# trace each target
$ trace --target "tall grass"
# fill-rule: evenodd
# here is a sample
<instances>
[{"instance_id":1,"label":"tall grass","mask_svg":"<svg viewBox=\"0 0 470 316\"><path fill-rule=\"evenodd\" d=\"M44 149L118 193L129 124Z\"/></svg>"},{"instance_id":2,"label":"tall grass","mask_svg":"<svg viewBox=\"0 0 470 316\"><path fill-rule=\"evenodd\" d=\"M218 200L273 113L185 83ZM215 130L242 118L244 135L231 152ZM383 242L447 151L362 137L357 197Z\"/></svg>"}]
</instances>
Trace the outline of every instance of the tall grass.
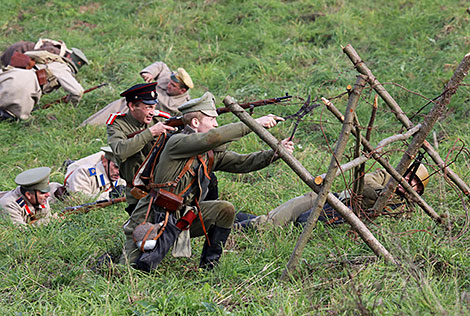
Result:
<instances>
[{"instance_id":1,"label":"tall grass","mask_svg":"<svg viewBox=\"0 0 470 316\"><path fill-rule=\"evenodd\" d=\"M411 117L428 102L417 93L430 99L437 96L470 46L468 2L455 0L381 1L235 1L231 0L163 1L84 0L70 1L11 0L2 2L0 21L0 50L19 40L35 41L41 37L65 40L68 46L81 48L92 62L80 71L78 78L85 88L106 82L110 85L86 95L78 107L63 104L33 113L35 117L26 122L0 123L0 190L14 188L14 176L28 168L48 165L53 169L51 181L63 181L62 162L67 159L77 159L97 151L106 141L105 127L76 127L87 117L118 97L120 92L141 80L137 72L152 62L163 59L171 68L184 67L191 75L196 86L190 93L196 98L209 89L220 102L227 94L244 101L284 95L286 91L295 96L334 97L355 81L356 72L340 47L351 43L407 114ZM436 174L423 196L438 212L449 214L447 227L437 226L419 209L402 218L379 218L367 226L400 263L397 267L385 264L346 226L334 227L318 225L304 253L300 266L288 282L280 282L279 277L302 230L296 226L276 227L231 234L219 267L212 272L198 271L198 259L203 239L192 240L194 257L187 259L166 258L155 273L147 274L122 266L99 267L96 259L106 252L119 257L124 237L120 228L127 218L122 206L114 206L84 214L75 215L39 228L17 228L2 218L0 232L0 313L7 315L347 315L391 315L468 314L470 310L468 213L463 195ZM261 215L291 198L309 190L284 163L278 162L263 170L245 175L219 174L221 198L231 201L237 209ZM295 138L297 159L314 175L325 172L341 126L328 111L319 107L300 124ZM470 183L468 153L454 148L469 143L468 107L470 95L468 87L462 86L453 98L445 117L434 126L441 157L453 162L452 168ZM371 143L400 132L401 126L381 100ZM252 134L230 145L230 149L244 153L267 148L256 136ZM368 121L374 92L365 90L358 109L359 120L364 126ZM283 115L295 113L301 101L288 106L273 106L256 109L256 116L274 112ZM396 144L388 148L387 158L396 165L406 144ZM290 135L293 123L287 122L271 131L280 139ZM333 190L340 191L351 182L350 174L337 179ZM41 98L44 104L62 96L63 90ZM433 105L427 105L412 121L418 123ZM343 111L348 99L344 96L333 101ZM220 124L237 121L233 115L220 116ZM373 170L379 166L369 162L367 168ZM415 94L390 83L399 84Z\"/></svg>"}]
</instances>

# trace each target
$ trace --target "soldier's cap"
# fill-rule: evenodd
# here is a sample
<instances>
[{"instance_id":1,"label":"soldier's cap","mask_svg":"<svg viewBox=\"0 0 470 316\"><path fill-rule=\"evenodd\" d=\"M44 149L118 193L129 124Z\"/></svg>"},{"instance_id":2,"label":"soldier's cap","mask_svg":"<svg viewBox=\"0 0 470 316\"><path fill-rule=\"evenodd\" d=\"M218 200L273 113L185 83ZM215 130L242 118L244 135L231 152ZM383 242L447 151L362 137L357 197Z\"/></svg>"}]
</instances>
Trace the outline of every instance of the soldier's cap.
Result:
<instances>
[{"instance_id":1,"label":"soldier's cap","mask_svg":"<svg viewBox=\"0 0 470 316\"><path fill-rule=\"evenodd\" d=\"M89 62L87 58L83 52L80 49L76 48L72 48L72 52L70 56L71 59L74 65L79 69L85 64L89 64Z\"/></svg>"},{"instance_id":2,"label":"soldier's cap","mask_svg":"<svg viewBox=\"0 0 470 316\"><path fill-rule=\"evenodd\" d=\"M157 99L158 95L155 89L157 82L149 83L138 84L131 87L120 94L121 97L125 97L127 102L134 102L141 101L145 104L150 105L156 104L158 103Z\"/></svg>"},{"instance_id":3,"label":"soldier's cap","mask_svg":"<svg viewBox=\"0 0 470 316\"><path fill-rule=\"evenodd\" d=\"M35 168L27 170L19 174L15 179L15 183L28 191L32 191L35 190L44 193L50 192L49 179L50 174L51 170L49 167L38 167L40 168Z\"/></svg>"},{"instance_id":4,"label":"soldier's cap","mask_svg":"<svg viewBox=\"0 0 470 316\"><path fill-rule=\"evenodd\" d=\"M192 89L194 86L193 82L191 78L184 68L178 68L177 71L172 73L171 76L171 80L178 83L182 83L187 89Z\"/></svg>"},{"instance_id":5,"label":"soldier's cap","mask_svg":"<svg viewBox=\"0 0 470 316\"><path fill-rule=\"evenodd\" d=\"M106 159L113 162L117 165L117 161L113 151L112 150L110 146L104 146L99 149L105 153L104 156Z\"/></svg>"},{"instance_id":6,"label":"soldier's cap","mask_svg":"<svg viewBox=\"0 0 470 316\"><path fill-rule=\"evenodd\" d=\"M193 99L189 101L178 107L178 109L183 115L187 113L195 112L199 111L208 116L213 117L217 117L218 115L216 109L215 102L215 98L212 93L206 92L199 98Z\"/></svg>"}]
</instances>

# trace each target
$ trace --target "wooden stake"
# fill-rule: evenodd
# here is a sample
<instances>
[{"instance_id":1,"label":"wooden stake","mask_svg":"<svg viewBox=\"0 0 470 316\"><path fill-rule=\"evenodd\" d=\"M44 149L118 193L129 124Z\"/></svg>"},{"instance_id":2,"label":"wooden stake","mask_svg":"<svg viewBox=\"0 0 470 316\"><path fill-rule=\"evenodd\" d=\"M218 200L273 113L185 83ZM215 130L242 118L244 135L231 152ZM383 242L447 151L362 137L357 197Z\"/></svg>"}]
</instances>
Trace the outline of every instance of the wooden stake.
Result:
<instances>
[{"instance_id":1,"label":"wooden stake","mask_svg":"<svg viewBox=\"0 0 470 316\"><path fill-rule=\"evenodd\" d=\"M395 100L391 96L364 63L353 47L350 44L343 48L343 52L347 55L359 73L368 76L368 81L371 86L385 102L405 128L410 129L413 125L413 124L406 115ZM447 175L462 191L466 196L470 198L470 187L452 170L448 167L439 155L439 154L426 140L423 145L423 146L426 151L433 160L439 167L443 174Z\"/></svg>"}]
</instances>

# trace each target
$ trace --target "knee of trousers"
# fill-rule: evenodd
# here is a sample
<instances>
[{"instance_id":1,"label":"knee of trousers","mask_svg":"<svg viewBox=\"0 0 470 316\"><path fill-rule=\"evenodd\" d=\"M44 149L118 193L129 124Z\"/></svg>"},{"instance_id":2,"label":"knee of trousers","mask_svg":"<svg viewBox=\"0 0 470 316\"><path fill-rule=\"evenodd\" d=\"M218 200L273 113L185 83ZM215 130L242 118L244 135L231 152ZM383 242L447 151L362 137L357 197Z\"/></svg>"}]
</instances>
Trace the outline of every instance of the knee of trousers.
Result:
<instances>
[{"instance_id":1,"label":"knee of trousers","mask_svg":"<svg viewBox=\"0 0 470 316\"><path fill-rule=\"evenodd\" d=\"M225 201L220 201L219 208L219 213L214 224L217 226L224 227L231 227L234 222L235 218L235 208L232 203Z\"/></svg>"}]
</instances>

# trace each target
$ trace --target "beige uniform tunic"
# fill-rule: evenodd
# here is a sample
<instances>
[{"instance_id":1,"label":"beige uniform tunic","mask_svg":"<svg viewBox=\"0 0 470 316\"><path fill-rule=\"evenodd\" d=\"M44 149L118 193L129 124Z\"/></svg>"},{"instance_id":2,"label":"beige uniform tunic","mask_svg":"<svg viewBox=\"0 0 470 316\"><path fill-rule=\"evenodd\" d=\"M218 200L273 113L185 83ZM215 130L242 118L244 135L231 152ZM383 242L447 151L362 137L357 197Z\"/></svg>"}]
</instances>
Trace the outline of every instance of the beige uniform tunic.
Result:
<instances>
[{"instance_id":1,"label":"beige uniform tunic","mask_svg":"<svg viewBox=\"0 0 470 316\"><path fill-rule=\"evenodd\" d=\"M113 187L110 180L107 175L101 160L93 165L83 165L76 168L69 174L66 177L64 182L68 192L78 192L97 199L98 200L106 200L111 199L109 195ZM126 185L126 181L120 178L113 183L114 187Z\"/></svg>"},{"instance_id":2,"label":"beige uniform tunic","mask_svg":"<svg viewBox=\"0 0 470 316\"><path fill-rule=\"evenodd\" d=\"M13 69L0 73L0 108L17 118L24 120L29 118L32 110L38 103L42 95L42 91L38 81L34 70L29 70L14 68Z\"/></svg>"},{"instance_id":3,"label":"beige uniform tunic","mask_svg":"<svg viewBox=\"0 0 470 316\"><path fill-rule=\"evenodd\" d=\"M189 90L180 95L174 96L169 96L167 93L167 87L170 81L172 72L166 64L162 62L156 62L151 65L143 69L139 74L145 73L149 73L153 76L154 80L158 82L156 89L158 96L159 105L156 106L161 110L169 113L173 116L179 115L180 113L177 108L181 105L190 100Z\"/></svg>"},{"instance_id":4,"label":"beige uniform tunic","mask_svg":"<svg viewBox=\"0 0 470 316\"><path fill-rule=\"evenodd\" d=\"M33 225L38 225L48 223L50 219L51 215L49 203L46 200L46 204L34 207L20 191L20 186L4 195L0 200L0 212L5 216L9 216L11 220L14 224L25 225L34 221Z\"/></svg>"},{"instance_id":5,"label":"beige uniform tunic","mask_svg":"<svg viewBox=\"0 0 470 316\"><path fill-rule=\"evenodd\" d=\"M166 91L171 75L171 71L165 63L161 62L157 62L143 69L140 73L150 73L158 83L156 87L156 90L158 94L158 103L156 107L157 111L156 115L158 116L160 111L167 113L171 116L176 116L181 114L177 109L179 106L190 100L189 91L177 96L169 96ZM91 125L100 125L105 124L109 117L113 113L128 113L128 109L125 97L114 101L82 122L80 126Z\"/></svg>"}]
</instances>

